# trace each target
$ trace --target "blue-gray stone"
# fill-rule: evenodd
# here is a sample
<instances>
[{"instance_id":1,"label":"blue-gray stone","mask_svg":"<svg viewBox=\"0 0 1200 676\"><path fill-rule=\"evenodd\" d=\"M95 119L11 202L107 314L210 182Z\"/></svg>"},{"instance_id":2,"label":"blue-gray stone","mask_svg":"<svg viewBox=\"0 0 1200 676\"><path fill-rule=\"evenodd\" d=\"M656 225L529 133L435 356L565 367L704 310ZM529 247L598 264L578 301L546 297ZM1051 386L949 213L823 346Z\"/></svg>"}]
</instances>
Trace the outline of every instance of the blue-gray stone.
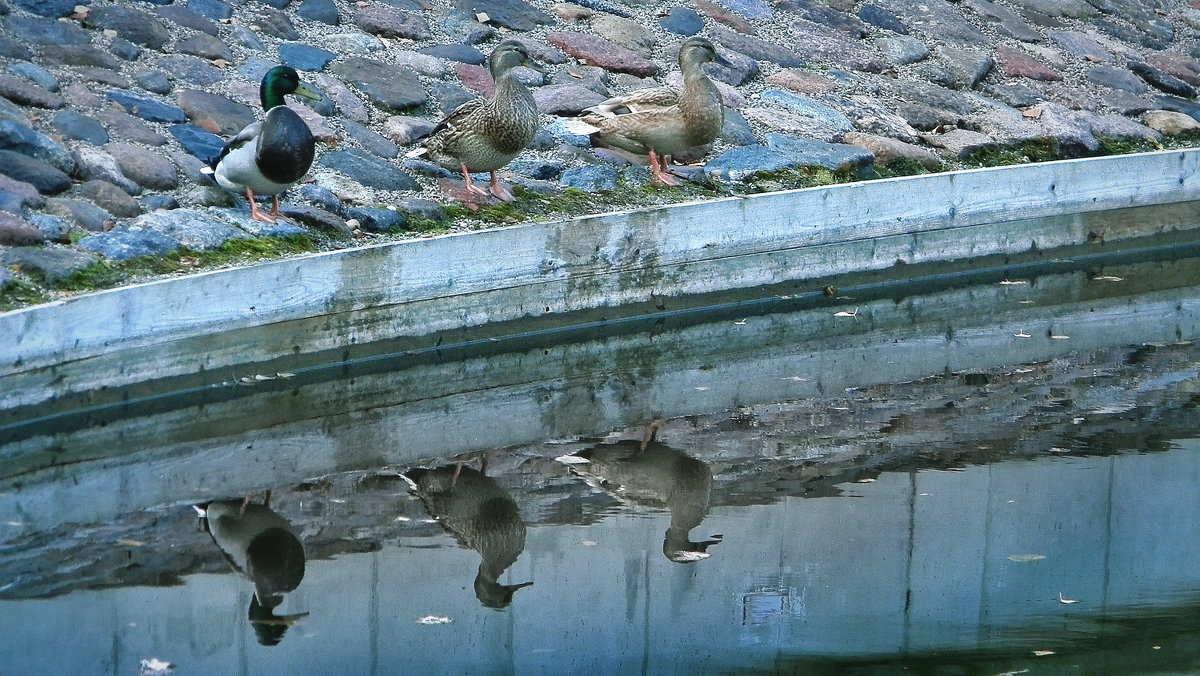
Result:
<instances>
[{"instance_id":1,"label":"blue-gray stone","mask_svg":"<svg viewBox=\"0 0 1200 676\"><path fill-rule=\"evenodd\" d=\"M740 146L751 145L757 142L749 122L741 114L734 110L725 109L724 122L721 134L721 139L732 145Z\"/></svg>"},{"instance_id":2,"label":"blue-gray stone","mask_svg":"<svg viewBox=\"0 0 1200 676\"><path fill-rule=\"evenodd\" d=\"M1088 82L1137 94L1145 93L1148 89L1145 83L1132 72L1123 68L1102 65L1091 67L1087 73Z\"/></svg>"},{"instance_id":3,"label":"blue-gray stone","mask_svg":"<svg viewBox=\"0 0 1200 676\"><path fill-rule=\"evenodd\" d=\"M184 148L187 152L198 158L206 164L211 165L216 159L224 147L226 141L220 137L205 130L190 124L178 124L168 127L168 131Z\"/></svg>"},{"instance_id":4,"label":"blue-gray stone","mask_svg":"<svg viewBox=\"0 0 1200 676\"><path fill-rule=\"evenodd\" d=\"M45 89L52 92L58 92L60 89L60 83L54 75L40 66L27 61L12 64L8 67L10 71L26 78Z\"/></svg>"},{"instance_id":5,"label":"blue-gray stone","mask_svg":"<svg viewBox=\"0 0 1200 676\"><path fill-rule=\"evenodd\" d=\"M316 72L322 69L338 55L332 52L300 43L286 43L279 46L279 60L284 64L301 71Z\"/></svg>"},{"instance_id":6,"label":"blue-gray stone","mask_svg":"<svg viewBox=\"0 0 1200 676\"><path fill-rule=\"evenodd\" d=\"M141 55L142 51L140 47L123 38L117 37L112 40L109 51L115 56L126 61L134 61Z\"/></svg>"},{"instance_id":7,"label":"blue-gray stone","mask_svg":"<svg viewBox=\"0 0 1200 676\"><path fill-rule=\"evenodd\" d=\"M106 98L120 104L128 112L147 121L173 123L182 123L187 119L183 110L177 107L161 103L149 97L118 90L111 90L106 93Z\"/></svg>"},{"instance_id":8,"label":"blue-gray stone","mask_svg":"<svg viewBox=\"0 0 1200 676\"><path fill-rule=\"evenodd\" d=\"M461 11L451 11L439 19L438 25L450 38L452 42L460 42L465 44L474 45L492 38L496 36L496 29L478 22L473 14L468 14Z\"/></svg>"},{"instance_id":9,"label":"blue-gray stone","mask_svg":"<svg viewBox=\"0 0 1200 676\"><path fill-rule=\"evenodd\" d=\"M318 165L346 174L348 178L366 186L379 189L399 191L415 191L421 189L416 181L394 165L383 159L371 155L359 149L349 148L323 154L318 160Z\"/></svg>"},{"instance_id":10,"label":"blue-gray stone","mask_svg":"<svg viewBox=\"0 0 1200 676\"><path fill-rule=\"evenodd\" d=\"M513 160L507 167L516 174L537 180L553 180L559 177L564 169L564 162L556 160Z\"/></svg>"},{"instance_id":11,"label":"blue-gray stone","mask_svg":"<svg viewBox=\"0 0 1200 676\"><path fill-rule=\"evenodd\" d=\"M406 11L419 13L425 11L426 7L422 6L422 2L419 0L382 0L384 4L394 8Z\"/></svg>"},{"instance_id":12,"label":"blue-gray stone","mask_svg":"<svg viewBox=\"0 0 1200 676\"><path fill-rule=\"evenodd\" d=\"M565 187L572 187L587 192L613 191L617 189L618 173L614 167L599 165L586 166L573 168L563 172L559 180L559 184Z\"/></svg>"},{"instance_id":13,"label":"blue-gray stone","mask_svg":"<svg viewBox=\"0 0 1200 676\"><path fill-rule=\"evenodd\" d=\"M165 210L171 210L178 209L180 205L174 196L167 194L152 194L140 198L139 203L145 212L152 212L160 209Z\"/></svg>"},{"instance_id":14,"label":"blue-gray stone","mask_svg":"<svg viewBox=\"0 0 1200 676\"><path fill-rule=\"evenodd\" d=\"M72 183L68 175L51 165L41 160L10 150L0 150L0 173L19 181L23 181L31 184L42 194L56 194L64 191L71 187Z\"/></svg>"},{"instance_id":15,"label":"blue-gray stone","mask_svg":"<svg viewBox=\"0 0 1200 676\"><path fill-rule=\"evenodd\" d=\"M164 95L168 94L173 90L174 86L169 77L161 71L157 70L144 70L134 73L134 81L142 88L153 93Z\"/></svg>"},{"instance_id":16,"label":"blue-gray stone","mask_svg":"<svg viewBox=\"0 0 1200 676\"><path fill-rule=\"evenodd\" d=\"M232 44L236 44L251 50L261 52L266 51L266 46L258 36L251 30L244 26L233 26L230 36L230 40Z\"/></svg>"},{"instance_id":17,"label":"blue-gray stone","mask_svg":"<svg viewBox=\"0 0 1200 676\"><path fill-rule=\"evenodd\" d=\"M444 221L448 218L445 208L433 200L421 198L403 198L396 205L397 210L411 218L416 217L439 222Z\"/></svg>"},{"instance_id":18,"label":"blue-gray stone","mask_svg":"<svg viewBox=\"0 0 1200 676\"><path fill-rule=\"evenodd\" d=\"M31 224L39 229L45 236L49 240L57 242L68 242L70 238L71 225L63 219L49 214L35 212L30 214L26 220Z\"/></svg>"},{"instance_id":19,"label":"blue-gray stone","mask_svg":"<svg viewBox=\"0 0 1200 676\"><path fill-rule=\"evenodd\" d=\"M33 58L32 52L22 43L9 36L0 35L0 56L18 60L27 60Z\"/></svg>"},{"instance_id":20,"label":"blue-gray stone","mask_svg":"<svg viewBox=\"0 0 1200 676\"><path fill-rule=\"evenodd\" d=\"M111 84L124 81L117 73L102 73L97 69L103 69L111 71L119 71L123 65L120 60L92 45L82 46L66 45L54 50L47 50L43 56L44 62L50 65L59 65L89 67L93 69L89 76L93 79ZM129 87L127 83L113 85L123 87Z\"/></svg>"},{"instance_id":21,"label":"blue-gray stone","mask_svg":"<svg viewBox=\"0 0 1200 676\"><path fill-rule=\"evenodd\" d=\"M443 116L448 114L462 104L477 98L476 94L460 85L448 82L432 82L429 87L429 92L435 99Z\"/></svg>"},{"instance_id":22,"label":"blue-gray stone","mask_svg":"<svg viewBox=\"0 0 1200 676\"><path fill-rule=\"evenodd\" d=\"M85 237L78 242L77 246L83 250L97 252L112 260L122 261L149 255L161 255L180 249L180 243L170 237L156 232L121 229Z\"/></svg>"},{"instance_id":23,"label":"blue-gray stone","mask_svg":"<svg viewBox=\"0 0 1200 676\"><path fill-rule=\"evenodd\" d=\"M333 0L303 0L296 12L298 17L304 19L323 23L336 26L340 24L340 17L336 6Z\"/></svg>"},{"instance_id":24,"label":"blue-gray stone","mask_svg":"<svg viewBox=\"0 0 1200 676\"><path fill-rule=\"evenodd\" d=\"M405 216L392 209L376 208L361 208L355 207L347 209L345 214L347 219L356 219L362 231L376 233L401 230L407 226L407 220Z\"/></svg>"},{"instance_id":25,"label":"blue-gray stone","mask_svg":"<svg viewBox=\"0 0 1200 676\"><path fill-rule=\"evenodd\" d=\"M928 46L923 42L913 37L905 35L897 35L893 36L887 36L877 39L876 43L885 59L891 64L901 66L918 62L928 57L930 53Z\"/></svg>"},{"instance_id":26,"label":"blue-gray stone","mask_svg":"<svg viewBox=\"0 0 1200 676\"><path fill-rule=\"evenodd\" d=\"M298 192L300 198L316 204L325 210L343 217L345 206L333 191L327 188L313 184L300 185Z\"/></svg>"},{"instance_id":27,"label":"blue-gray stone","mask_svg":"<svg viewBox=\"0 0 1200 676\"><path fill-rule=\"evenodd\" d=\"M0 96L0 120L7 120L23 128L30 128L32 123L25 114L23 108Z\"/></svg>"},{"instance_id":28,"label":"blue-gray stone","mask_svg":"<svg viewBox=\"0 0 1200 676\"><path fill-rule=\"evenodd\" d=\"M178 5L170 5L158 9L157 12L159 16L183 27L202 32L214 37L219 36L219 28L214 22L187 7Z\"/></svg>"},{"instance_id":29,"label":"blue-gray stone","mask_svg":"<svg viewBox=\"0 0 1200 676\"><path fill-rule=\"evenodd\" d=\"M184 82L194 87L212 85L225 79L226 74L207 60L199 57L187 54L165 54L158 62L157 67L173 75L177 81Z\"/></svg>"},{"instance_id":30,"label":"blue-gray stone","mask_svg":"<svg viewBox=\"0 0 1200 676\"><path fill-rule=\"evenodd\" d=\"M534 150L551 150L559 147L559 142L550 131L543 126L540 126L533 140L527 148Z\"/></svg>"},{"instance_id":31,"label":"blue-gray stone","mask_svg":"<svg viewBox=\"0 0 1200 676\"><path fill-rule=\"evenodd\" d=\"M67 16L74 11L74 7L78 4L77 0L12 0L13 4L22 9L41 16L55 19Z\"/></svg>"},{"instance_id":32,"label":"blue-gray stone","mask_svg":"<svg viewBox=\"0 0 1200 676\"><path fill-rule=\"evenodd\" d=\"M715 174L726 180L741 181L759 172L776 171L795 165L791 159L759 144L731 148L705 164L705 174Z\"/></svg>"},{"instance_id":33,"label":"blue-gray stone","mask_svg":"<svg viewBox=\"0 0 1200 676\"><path fill-rule=\"evenodd\" d=\"M412 69L361 57L342 57L331 68L332 72L342 77L345 82L352 85L364 94L375 104L387 112L396 112L419 106L427 102L429 98L424 85Z\"/></svg>"},{"instance_id":34,"label":"blue-gray stone","mask_svg":"<svg viewBox=\"0 0 1200 676\"><path fill-rule=\"evenodd\" d=\"M364 149L377 156L390 159L396 157L399 153L399 147L394 143L365 125L348 119L343 121L343 126L347 134Z\"/></svg>"},{"instance_id":35,"label":"blue-gray stone","mask_svg":"<svg viewBox=\"0 0 1200 676\"><path fill-rule=\"evenodd\" d=\"M248 236L241 230L226 222L214 218L206 213L190 209L178 209L168 212L155 212L139 216L126 228L132 231L142 231L159 234L171 239L188 248L195 250L210 250L218 248L231 239L244 239Z\"/></svg>"},{"instance_id":36,"label":"blue-gray stone","mask_svg":"<svg viewBox=\"0 0 1200 676\"><path fill-rule=\"evenodd\" d=\"M578 0L577 4L592 9L627 18L634 18L636 15L620 4L606 0Z\"/></svg>"},{"instance_id":37,"label":"blue-gray stone","mask_svg":"<svg viewBox=\"0 0 1200 676\"><path fill-rule=\"evenodd\" d=\"M455 0L452 5L460 10L475 14L482 12L487 14L491 23L514 30L525 32L533 30L540 24L547 24L554 23L553 17L521 0Z\"/></svg>"},{"instance_id":38,"label":"blue-gray stone","mask_svg":"<svg viewBox=\"0 0 1200 676\"><path fill-rule=\"evenodd\" d=\"M4 266L18 265L24 271L37 271L47 282L54 283L69 277L74 273L90 266L98 261L98 256L63 247L47 248L24 246L7 250L0 259Z\"/></svg>"},{"instance_id":39,"label":"blue-gray stone","mask_svg":"<svg viewBox=\"0 0 1200 676\"><path fill-rule=\"evenodd\" d=\"M855 39L860 39L868 33L867 25L861 20L853 15L834 9L814 0L784 0L778 4L783 9L795 11L803 18L818 24L823 25L849 35Z\"/></svg>"},{"instance_id":40,"label":"blue-gray stone","mask_svg":"<svg viewBox=\"0 0 1200 676\"><path fill-rule=\"evenodd\" d=\"M63 110L56 114L53 123L55 131L67 138L83 141L95 145L103 145L109 141L109 136L104 127L99 121L73 110Z\"/></svg>"},{"instance_id":41,"label":"blue-gray stone","mask_svg":"<svg viewBox=\"0 0 1200 676\"><path fill-rule=\"evenodd\" d=\"M482 64L485 60L484 54L479 50L469 45L461 44L446 44L426 47L417 50L419 53L459 62L476 65Z\"/></svg>"},{"instance_id":42,"label":"blue-gray stone","mask_svg":"<svg viewBox=\"0 0 1200 676\"><path fill-rule=\"evenodd\" d=\"M43 133L38 132L11 119L0 119L0 149L11 150L44 161L60 171L69 174L74 172L75 164L69 150L66 146Z\"/></svg>"},{"instance_id":43,"label":"blue-gray stone","mask_svg":"<svg viewBox=\"0 0 1200 676\"><path fill-rule=\"evenodd\" d=\"M766 134L767 149L790 159L795 166L820 166L834 171L847 170L858 172L867 168L874 163L874 154L864 148L846 144L830 143L779 133L771 132Z\"/></svg>"},{"instance_id":44,"label":"blue-gray stone","mask_svg":"<svg viewBox=\"0 0 1200 676\"><path fill-rule=\"evenodd\" d=\"M93 203L82 199L53 198L47 201L47 209L57 215L70 218L80 227L91 232L103 232L111 218L111 214Z\"/></svg>"},{"instance_id":45,"label":"blue-gray stone","mask_svg":"<svg viewBox=\"0 0 1200 676\"><path fill-rule=\"evenodd\" d=\"M1130 70L1150 85L1166 93L1186 98L1194 98L1197 92L1193 86L1182 80L1166 73L1143 62L1135 61L1130 61L1128 65Z\"/></svg>"},{"instance_id":46,"label":"blue-gray stone","mask_svg":"<svg viewBox=\"0 0 1200 676\"><path fill-rule=\"evenodd\" d=\"M24 196L10 190L0 189L0 210L11 214L20 215L26 203Z\"/></svg>"},{"instance_id":47,"label":"blue-gray stone","mask_svg":"<svg viewBox=\"0 0 1200 676\"><path fill-rule=\"evenodd\" d=\"M225 211L228 216L235 216L234 221L238 228L253 237L284 237L307 234L304 228L292 222L281 219L271 222L258 221L249 216L249 212L244 210L235 213L230 210L222 210L218 208L210 208L214 213ZM281 213L290 218L295 217L295 208L287 205L281 205Z\"/></svg>"},{"instance_id":48,"label":"blue-gray stone","mask_svg":"<svg viewBox=\"0 0 1200 676\"><path fill-rule=\"evenodd\" d=\"M402 160L402 165L405 170L421 175L436 178L446 178L458 176L457 172L452 172L445 168L431 162L415 158L406 158Z\"/></svg>"},{"instance_id":49,"label":"blue-gray stone","mask_svg":"<svg viewBox=\"0 0 1200 676\"><path fill-rule=\"evenodd\" d=\"M720 0L720 4L731 10L743 15L747 18L759 20L772 18L774 13L770 6L763 0Z\"/></svg>"},{"instance_id":50,"label":"blue-gray stone","mask_svg":"<svg viewBox=\"0 0 1200 676\"><path fill-rule=\"evenodd\" d=\"M665 16L658 20L663 29L675 34L689 36L699 33L704 27L703 19L697 12L689 8L674 7L669 10Z\"/></svg>"},{"instance_id":51,"label":"blue-gray stone","mask_svg":"<svg viewBox=\"0 0 1200 676\"><path fill-rule=\"evenodd\" d=\"M865 22L882 29L891 31L898 34L907 35L908 31L904 24L893 14L887 10L872 4L866 4L857 13L858 17Z\"/></svg>"},{"instance_id":52,"label":"blue-gray stone","mask_svg":"<svg viewBox=\"0 0 1200 676\"><path fill-rule=\"evenodd\" d=\"M11 270L5 266L0 269L0 290L2 290L10 284L13 280L13 274Z\"/></svg>"},{"instance_id":53,"label":"blue-gray stone","mask_svg":"<svg viewBox=\"0 0 1200 676\"><path fill-rule=\"evenodd\" d=\"M1200 122L1200 104L1182 98L1171 96L1164 96L1160 95L1153 98L1154 103L1161 109L1185 114L1190 116Z\"/></svg>"},{"instance_id":54,"label":"blue-gray stone","mask_svg":"<svg viewBox=\"0 0 1200 676\"><path fill-rule=\"evenodd\" d=\"M171 33L162 22L147 12L131 7L92 5L84 21L84 25L89 28L97 28L103 30L114 30L122 37L136 44L155 50L160 50L171 38Z\"/></svg>"},{"instance_id":55,"label":"blue-gray stone","mask_svg":"<svg viewBox=\"0 0 1200 676\"><path fill-rule=\"evenodd\" d=\"M815 119L829 126L838 131L846 132L855 130L854 124L844 115L835 109L829 106L804 96L778 90L768 90L761 93L762 100L772 102L780 105L795 113Z\"/></svg>"},{"instance_id":56,"label":"blue-gray stone","mask_svg":"<svg viewBox=\"0 0 1200 676\"><path fill-rule=\"evenodd\" d=\"M74 22L62 22L52 19L36 17L12 16L5 21L5 25L15 38L21 42L27 44L51 46L74 45L88 45L91 40L90 34Z\"/></svg>"},{"instance_id":57,"label":"blue-gray stone","mask_svg":"<svg viewBox=\"0 0 1200 676\"><path fill-rule=\"evenodd\" d=\"M583 136L572 133L567 128L563 119L554 116L544 127L554 138L574 146L587 148L591 146L590 136Z\"/></svg>"}]
</instances>

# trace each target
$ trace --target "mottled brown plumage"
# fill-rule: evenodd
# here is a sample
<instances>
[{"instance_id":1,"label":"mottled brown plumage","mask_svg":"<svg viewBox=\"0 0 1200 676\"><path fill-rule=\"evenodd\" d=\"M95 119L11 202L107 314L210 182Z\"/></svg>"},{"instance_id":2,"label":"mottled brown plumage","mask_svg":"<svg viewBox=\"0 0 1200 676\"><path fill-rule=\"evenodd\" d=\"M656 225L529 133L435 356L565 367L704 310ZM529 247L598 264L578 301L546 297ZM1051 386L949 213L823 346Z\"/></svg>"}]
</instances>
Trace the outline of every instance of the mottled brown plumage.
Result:
<instances>
[{"instance_id":1,"label":"mottled brown plumage","mask_svg":"<svg viewBox=\"0 0 1200 676\"><path fill-rule=\"evenodd\" d=\"M532 59L523 44L515 40L505 40L498 45L489 57L489 69L496 84L493 99L474 99L461 105L446 116L410 156L423 157L445 168L462 172L469 190L483 194L488 193L473 184L469 174L473 172L491 172L489 189L491 194L506 201L514 199L510 192L499 185L496 173L531 143L538 129L538 109L531 93L513 74L512 69L520 65L542 70Z\"/></svg>"},{"instance_id":2,"label":"mottled brown plumage","mask_svg":"<svg viewBox=\"0 0 1200 676\"><path fill-rule=\"evenodd\" d=\"M705 38L693 37L683 42L679 51L679 60L684 86L680 93L665 87L639 90L626 95L611 98L587 110L583 116L568 123L568 128L575 133L591 136L594 145L648 155L655 181L675 186L679 182L668 173L666 156L709 144L720 135L724 122L724 109L720 92L703 71L703 64L712 61L728 64L717 53L713 44Z\"/></svg>"}]
</instances>

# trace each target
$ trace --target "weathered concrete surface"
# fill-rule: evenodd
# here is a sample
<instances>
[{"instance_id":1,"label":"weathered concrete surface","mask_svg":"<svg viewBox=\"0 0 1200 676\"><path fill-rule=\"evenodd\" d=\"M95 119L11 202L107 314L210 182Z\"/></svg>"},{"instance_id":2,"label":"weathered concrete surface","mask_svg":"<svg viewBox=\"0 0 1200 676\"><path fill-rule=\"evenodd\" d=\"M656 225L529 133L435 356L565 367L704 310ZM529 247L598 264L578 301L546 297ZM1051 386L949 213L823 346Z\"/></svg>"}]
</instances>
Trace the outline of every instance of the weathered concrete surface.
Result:
<instances>
[{"instance_id":1,"label":"weathered concrete surface","mask_svg":"<svg viewBox=\"0 0 1200 676\"><path fill-rule=\"evenodd\" d=\"M1128 207L1190 202L1200 196L1199 151L1185 150L970 171L851 184L625 212L321 254L118 289L0 315L0 334L11 338L0 345L0 408L34 404L66 393L273 360L280 357L399 337L431 336L460 328L635 303L663 304L688 295L756 287L892 266L1123 239L1200 225L1185 218L1167 224L1104 218L1100 212ZM212 337L201 349L193 340Z\"/></svg>"}]
</instances>

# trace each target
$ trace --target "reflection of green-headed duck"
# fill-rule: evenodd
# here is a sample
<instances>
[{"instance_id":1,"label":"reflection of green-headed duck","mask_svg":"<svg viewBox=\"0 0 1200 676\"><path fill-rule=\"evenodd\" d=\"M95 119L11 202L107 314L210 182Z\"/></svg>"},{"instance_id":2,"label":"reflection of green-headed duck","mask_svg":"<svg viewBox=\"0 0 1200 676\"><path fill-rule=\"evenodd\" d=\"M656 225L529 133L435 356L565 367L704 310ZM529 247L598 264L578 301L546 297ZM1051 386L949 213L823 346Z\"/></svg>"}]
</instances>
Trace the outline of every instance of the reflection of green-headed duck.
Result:
<instances>
[{"instance_id":1,"label":"reflection of green-headed duck","mask_svg":"<svg viewBox=\"0 0 1200 676\"><path fill-rule=\"evenodd\" d=\"M704 64L710 61L728 65L728 61L718 55L714 44L701 37L692 37L681 44L678 57L683 80L682 93L663 87L640 90L606 100L586 110L583 116L567 121L567 126L573 133L591 136L593 145L619 149L632 153L648 155L654 182L676 186L679 181L670 175L666 156L705 146L720 136L724 121L724 108L720 92L703 71Z\"/></svg>"},{"instance_id":2,"label":"reflection of green-headed duck","mask_svg":"<svg viewBox=\"0 0 1200 676\"><path fill-rule=\"evenodd\" d=\"M302 542L290 523L269 507L270 492L261 504L252 503L249 499L213 501L202 508L209 533L230 564L253 583L255 590L248 614L263 645L277 644L291 621L303 615L277 617L272 612L282 601L284 594L298 588L305 574L305 555Z\"/></svg>"},{"instance_id":3,"label":"reflection of green-headed duck","mask_svg":"<svg viewBox=\"0 0 1200 676\"><path fill-rule=\"evenodd\" d=\"M504 40L489 55L489 68L495 83L495 94L491 100L477 98L462 104L447 115L430 133L417 150L409 153L410 157L424 157L448 169L462 173L468 190L485 195L489 192L501 200L512 201L513 195L498 183L496 171L505 166L532 142L538 130L539 113L532 94L515 76L514 67L524 66L539 70L540 66L531 59L525 46L517 40ZM473 184L470 176L471 172L491 172L489 190L485 191Z\"/></svg>"},{"instance_id":4,"label":"reflection of green-headed duck","mask_svg":"<svg viewBox=\"0 0 1200 676\"><path fill-rule=\"evenodd\" d=\"M498 609L509 606L516 591L533 583L510 585L500 584L498 579L518 558L525 546L526 527L520 515L519 508L507 491L483 472L466 467L459 463L431 469L416 468L405 473L415 494L420 497L429 513L464 547L477 551L482 558L473 584L476 596L483 605Z\"/></svg>"},{"instance_id":5,"label":"reflection of green-headed duck","mask_svg":"<svg viewBox=\"0 0 1200 676\"><path fill-rule=\"evenodd\" d=\"M667 508L671 516L670 525L664 536L663 553L669 560L679 563L688 563L710 557L707 548L722 541L722 535L714 535L709 539L697 542L689 539L689 532L699 525L708 512L713 478L707 464L656 440L660 422L655 420L647 427L643 441L623 441L595 446L559 459L587 482L621 500L640 506Z\"/></svg>"},{"instance_id":6,"label":"reflection of green-headed duck","mask_svg":"<svg viewBox=\"0 0 1200 676\"><path fill-rule=\"evenodd\" d=\"M315 141L306 123L296 113L286 106L285 95L294 94L312 99L321 98L304 86L295 70L285 66L276 66L266 73L260 87L261 104L266 114L266 119L249 124L227 143L211 167L214 179L222 187L233 192L244 193L249 201L252 219L270 222L279 217L279 195L303 177L311 165L315 155ZM255 202L255 195L271 195L274 206L269 214L261 213Z\"/></svg>"}]
</instances>

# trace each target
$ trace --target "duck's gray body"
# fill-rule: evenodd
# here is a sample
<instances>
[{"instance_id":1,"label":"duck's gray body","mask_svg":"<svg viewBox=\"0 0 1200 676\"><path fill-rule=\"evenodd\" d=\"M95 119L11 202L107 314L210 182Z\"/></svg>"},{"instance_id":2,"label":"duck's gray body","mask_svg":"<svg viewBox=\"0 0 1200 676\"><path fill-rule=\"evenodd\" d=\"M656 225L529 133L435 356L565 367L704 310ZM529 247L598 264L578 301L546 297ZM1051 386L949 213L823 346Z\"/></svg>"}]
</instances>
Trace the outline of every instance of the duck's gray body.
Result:
<instances>
[{"instance_id":1,"label":"duck's gray body","mask_svg":"<svg viewBox=\"0 0 1200 676\"><path fill-rule=\"evenodd\" d=\"M315 155L315 141L307 125L296 112L285 106L276 106L268 111L264 120L251 123L227 144L214 164L214 178L223 188L239 193L249 189L256 195L271 196L281 194L303 177L311 166Z\"/></svg>"},{"instance_id":2,"label":"duck's gray body","mask_svg":"<svg viewBox=\"0 0 1200 676\"><path fill-rule=\"evenodd\" d=\"M699 525L709 510L713 478L707 464L657 441L643 442L623 441L616 443L599 445L580 452L574 456L587 460L586 464L570 464L569 468L591 484L622 500L636 505L669 509L671 519L670 526L664 537L663 551L669 560L684 563L708 557L707 548L721 540L717 535L714 539L697 542L690 541L689 532Z\"/></svg>"},{"instance_id":3,"label":"duck's gray body","mask_svg":"<svg viewBox=\"0 0 1200 676\"><path fill-rule=\"evenodd\" d=\"M268 609L273 608L281 602L283 594L297 588L303 578L305 570L305 556L302 542L290 523L266 505L250 503L242 500L225 500L209 503L206 508L208 529L214 541L233 567L252 581L259 604Z\"/></svg>"},{"instance_id":4,"label":"duck's gray body","mask_svg":"<svg viewBox=\"0 0 1200 676\"><path fill-rule=\"evenodd\" d=\"M414 469L405 473L430 514L464 547L477 551L482 556L474 583L476 595L483 604L496 609L509 605L515 591L529 584L503 585L497 580L518 558L525 546L526 526L521 517L519 508L508 492L482 472L464 466L447 465L434 469Z\"/></svg>"}]
</instances>

